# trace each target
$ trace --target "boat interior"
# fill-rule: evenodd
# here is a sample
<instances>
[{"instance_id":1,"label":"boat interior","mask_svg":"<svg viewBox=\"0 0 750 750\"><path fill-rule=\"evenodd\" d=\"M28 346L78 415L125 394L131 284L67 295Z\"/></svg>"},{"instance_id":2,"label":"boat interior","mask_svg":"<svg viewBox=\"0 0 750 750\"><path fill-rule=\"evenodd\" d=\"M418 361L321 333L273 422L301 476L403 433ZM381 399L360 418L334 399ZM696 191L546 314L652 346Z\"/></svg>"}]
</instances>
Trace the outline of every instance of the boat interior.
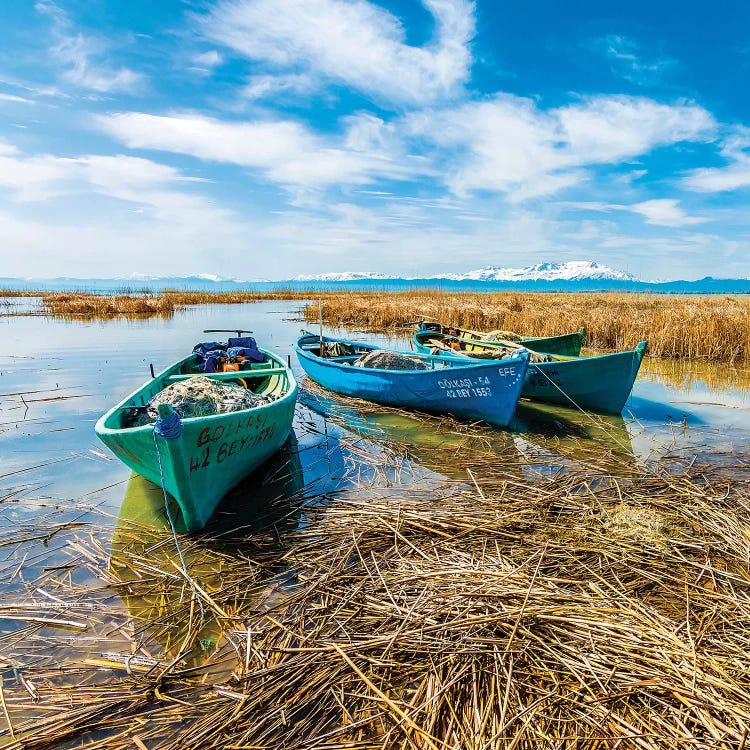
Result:
<instances>
[{"instance_id":1,"label":"boat interior","mask_svg":"<svg viewBox=\"0 0 750 750\"><path fill-rule=\"evenodd\" d=\"M433 347L436 351L448 351L460 353L483 352L491 353L499 349L506 350L525 348L535 354L543 354L534 351L525 345L512 342L499 342L484 341L475 336L471 337L466 334L450 334L443 331L423 330L417 333L415 337L420 345ZM545 361L566 361L580 359L580 357L544 353Z\"/></svg>"},{"instance_id":2,"label":"boat interior","mask_svg":"<svg viewBox=\"0 0 750 750\"><path fill-rule=\"evenodd\" d=\"M112 429L126 429L138 427L138 414L146 410L151 399L169 385L198 376L245 388L253 392L271 396L275 399L282 397L289 389L288 371L283 362L267 355L264 361L249 363L244 370L209 373L205 373L200 370L200 360L196 355L192 355L147 383L129 398L113 410L105 422L105 427Z\"/></svg>"}]
</instances>

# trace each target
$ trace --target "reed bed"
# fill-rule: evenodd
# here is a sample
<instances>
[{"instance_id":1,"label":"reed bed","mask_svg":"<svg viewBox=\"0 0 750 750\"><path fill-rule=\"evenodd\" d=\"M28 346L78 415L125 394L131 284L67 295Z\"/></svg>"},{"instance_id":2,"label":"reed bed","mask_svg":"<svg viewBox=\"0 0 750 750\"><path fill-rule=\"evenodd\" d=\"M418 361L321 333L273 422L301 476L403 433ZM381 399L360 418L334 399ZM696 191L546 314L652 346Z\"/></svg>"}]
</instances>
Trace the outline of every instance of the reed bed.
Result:
<instances>
[{"instance_id":1,"label":"reed bed","mask_svg":"<svg viewBox=\"0 0 750 750\"><path fill-rule=\"evenodd\" d=\"M271 300L308 301L301 312L305 320L316 323L319 313L318 300L322 300L324 320L330 325L376 331L404 331L413 321L429 319L477 330L505 329L528 335L557 335L586 327L587 345L593 349L612 351L632 348L641 340L648 340L650 356L666 358L734 363L750 362L750 298L743 296L689 296L618 293L454 293L441 290L414 290L402 292L346 292L280 289L266 292L251 291L219 292L168 290L154 294L141 293L106 295L87 293L40 293L42 313L59 316L82 317L112 317L122 315L156 315L169 316L182 307L200 304L238 304ZM6 296L35 296L30 292L2 292Z\"/></svg>"},{"instance_id":2,"label":"reed bed","mask_svg":"<svg viewBox=\"0 0 750 750\"><path fill-rule=\"evenodd\" d=\"M20 546L4 570L28 569L3 613L25 619L10 641L4 638L0 712L7 726L3 740L9 748L256 748L581 748L746 747L750 714L750 456L744 454L689 456L674 454L644 464L598 443L574 457L559 454L557 435L528 435L551 472L532 471L516 440L497 441L485 427L428 417L423 430L446 438L443 448L392 428L401 413L348 400L332 405L324 393L305 384L305 401L333 419L331 423L303 411L297 427L318 438L305 446L323 463L343 454L345 469L334 488L293 487L278 466L260 485L273 484L265 510L238 527L221 514L206 532L181 538L187 569L182 569L169 529L121 514L110 549L97 525L64 529L66 559L52 564L41 541L22 541L16 529L0 532L0 543ZM436 473L450 462L449 477ZM24 562L32 556L35 576Z\"/></svg>"},{"instance_id":3,"label":"reed bed","mask_svg":"<svg viewBox=\"0 0 750 750\"><path fill-rule=\"evenodd\" d=\"M616 293L539 294L531 293L450 293L438 290L396 293L350 292L322 298L324 319L328 324L370 330L390 330L407 328L414 320L435 320L469 329L486 330L498 329L511 330L527 335L558 335L586 327L588 347L600 350L619 350L632 348L640 341L647 339L651 356L729 362L742 362L750 360L750 298L738 296L676 296ZM312 322L318 319L318 307L317 303L307 305L304 310L305 319Z\"/></svg>"},{"instance_id":4,"label":"reed bed","mask_svg":"<svg viewBox=\"0 0 750 750\"><path fill-rule=\"evenodd\" d=\"M121 315L130 316L154 316L169 317L174 313L175 305L172 299L166 295L129 294L99 295L88 293L60 293L42 294L41 307L43 313L60 317L105 318Z\"/></svg>"}]
</instances>

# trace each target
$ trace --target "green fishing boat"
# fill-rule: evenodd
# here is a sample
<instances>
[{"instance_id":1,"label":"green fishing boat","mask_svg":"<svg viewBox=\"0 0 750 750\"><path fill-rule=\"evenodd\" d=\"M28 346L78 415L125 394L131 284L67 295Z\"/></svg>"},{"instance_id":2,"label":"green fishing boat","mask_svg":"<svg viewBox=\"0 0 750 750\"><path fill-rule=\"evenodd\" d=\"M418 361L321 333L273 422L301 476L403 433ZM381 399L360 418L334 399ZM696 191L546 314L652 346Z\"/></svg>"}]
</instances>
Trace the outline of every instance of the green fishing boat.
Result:
<instances>
[{"instance_id":1,"label":"green fishing boat","mask_svg":"<svg viewBox=\"0 0 750 750\"><path fill-rule=\"evenodd\" d=\"M531 351L531 360L526 371L521 397L525 398L608 414L620 414L631 392L648 344L643 340L632 350L588 357L574 357ZM419 330L413 337L414 348L421 353L439 354L447 359L475 359L486 361L500 358L519 349L520 345L516 343L480 342L463 337Z\"/></svg>"},{"instance_id":2,"label":"green fishing boat","mask_svg":"<svg viewBox=\"0 0 750 750\"><path fill-rule=\"evenodd\" d=\"M509 331L483 332L444 325L437 322L421 322L416 336L426 336L430 333L459 336L464 340L466 351L473 349L471 342L476 341L484 345L494 343L501 345L508 343L519 344L533 351L564 356L579 356L585 339L585 328L581 328L575 332L545 337L520 335Z\"/></svg>"},{"instance_id":3,"label":"green fishing boat","mask_svg":"<svg viewBox=\"0 0 750 750\"><path fill-rule=\"evenodd\" d=\"M257 349L263 356L262 361L249 363L242 371L203 373L200 369L201 358L194 353L177 362L143 385L100 418L95 427L96 434L123 463L145 478L164 488L175 499L181 510L184 529L191 531L202 529L223 496L243 478L270 458L282 445L290 435L298 386L290 369L281 358L264 349ZM183 418L167 404L159 405L156 423L148 423L143 416L154 398L172 384L198 377L239 386L264 403L244 409Z\"/></svg>"}]
</instances>

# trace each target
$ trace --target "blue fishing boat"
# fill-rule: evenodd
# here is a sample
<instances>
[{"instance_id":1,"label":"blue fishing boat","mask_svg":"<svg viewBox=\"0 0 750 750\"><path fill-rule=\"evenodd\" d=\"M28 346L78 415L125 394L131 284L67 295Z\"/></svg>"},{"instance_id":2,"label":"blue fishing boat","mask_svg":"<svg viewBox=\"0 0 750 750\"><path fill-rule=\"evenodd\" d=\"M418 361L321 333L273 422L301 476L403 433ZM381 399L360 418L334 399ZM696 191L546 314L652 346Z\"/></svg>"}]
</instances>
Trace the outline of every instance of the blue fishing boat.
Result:
<instances>
[{"instance_id":1,"label":"blue fishing boat","mask_svg":"<svg viewBox=\"0 0 750 750\"><path fill-rule=\"evenodd\" d=\"M644 341L639 343L633 350L589 357L569 357L531 352L531 361L527 370L521 396L529 399L579 408L609 414L620 414L630 394L648 344ZM418 331L413 338L417 352L423 353L438 352L447 358L486 361L512 349L513 345L479 344L474 340L465 340L460 336L450 336L435 332Z\"/></svg>"},{"instance_id":2,"label":"blue fishing boat","mask_svg":"<svg viewBox=\"0 0 750 750\"><path fill-rule=\"evenodd\" d=\"M501 361L479 362L470 359L409 353L384 352L417 363L418 369L392 369L367 363L361 366L363 357L383 351L370 344L308 334L303 334L295 346L299 362L309 377L330 390L338 393L387 405L436 413L446 413L474 420L482 420L497 426L506 427L514 412L521 391L529 361L529 353L523 348Z\"/></svg>"}]
</instances>

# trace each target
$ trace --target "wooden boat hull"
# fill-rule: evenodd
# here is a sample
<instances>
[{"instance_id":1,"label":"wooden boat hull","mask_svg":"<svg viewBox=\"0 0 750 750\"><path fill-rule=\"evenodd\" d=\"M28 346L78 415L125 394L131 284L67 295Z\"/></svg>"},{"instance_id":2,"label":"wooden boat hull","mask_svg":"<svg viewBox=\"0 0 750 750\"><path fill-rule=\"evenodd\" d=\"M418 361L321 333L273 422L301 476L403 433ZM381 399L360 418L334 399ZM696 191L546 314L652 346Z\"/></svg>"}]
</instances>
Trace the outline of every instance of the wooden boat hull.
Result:
<instances>
[{"instance_id":1,"label":"wooden boat hull","mask_svg":"<svg viewBox=\"0 0 750 750\"><path fill-rule=\"evenodd\" d=\"M527 370L521 396L525 398L610 414L620 414L630 394L646 350L646 342L640 342L634 350L591 357L562 357L550 362L531 362ZM414 341L417 351L426 353L430 351L422 331L414 335ZM479 346L470 351L462 349L460 353L445 352L445 358L471 359L472 351L480 351ZM492 350L492 346L482 345L481 350Z\"/></svg>"},{"instance_id":2,"label":"wooden boat hull","mask_svg":"<svg viewBox=\"0 0 750 750\"><path fill-rule=\"evenodd\" d=\"M521 336L520 345L537 352L566 356L579 356L585 337L585 329L581 328L577 332L545 337ZM463 339L481 341L483 345L492 345L492 342L487 342L482 339L483 333L477 331L462 329L453 329L459 330ZM437 323L422 323L418 334L427 331L446 333L450 327ZM472 346L467 340L467 350L471 350Z\"/></svg>"},{"instance_id":3,"label":"wooden boat hull","mask_svg":"<svg viewBox=\"0 0 750 750\"><path fill-rule=\"evenodd\" d=\"M328 358L322 358L310 350L319 345L319 337L307 335L300 338L295 349L301 365L309 377L330 390L346 395L396 407L420 410L435 413L446 413L474 420L482 420L505 428L511 419L521 392L528 363L528 353L523 350L518 356L507 360L478 363L428 355L422 358L435 369L415 371L400 371L358 367ZM371 345L328 338L324 338L325 343L338 341L356 346L362 352L379 348Z\"/></svg>"},{"instance_id":4,"label":"wooden boat hull","mask_svg":"<svg viewBox=\"0 0 750 750\"><path fill-rule=\"evenodd\" d=\"M522 397L545 402L577 407L608 414L620 414L631 392L646 349L646 343L642 342L633 350L592 357L582 357L549 362L531 363L528 369L522 393Z\"/></svg>"},{"instance_id":5,"label":"wooden boat hull","mask_svg":"<svg viewBox=\"0 0 750 750\"><path fill-rule=\"evenodd\" d=\"M267 376L260 367L250 375L246 372L211 375L215 379L228 380L238 376L268 378L263 391L280 393L280 397L272 403L246 410L182 420L182 435L174 441L155 436L152 425L123 428L121 418L124 409L143 406L157 393L194 363L193 354L173 365L133 393L104 415L97 423L95 429L98 436L123 463L150 481L163 487L174 497L181 509L185 528L190 531L202 529L223 496L244 477L269 459L287 439L291 429L298 386L289 368L275 355L264 350L270 366Z\"/></svg>"}]
</instances>

